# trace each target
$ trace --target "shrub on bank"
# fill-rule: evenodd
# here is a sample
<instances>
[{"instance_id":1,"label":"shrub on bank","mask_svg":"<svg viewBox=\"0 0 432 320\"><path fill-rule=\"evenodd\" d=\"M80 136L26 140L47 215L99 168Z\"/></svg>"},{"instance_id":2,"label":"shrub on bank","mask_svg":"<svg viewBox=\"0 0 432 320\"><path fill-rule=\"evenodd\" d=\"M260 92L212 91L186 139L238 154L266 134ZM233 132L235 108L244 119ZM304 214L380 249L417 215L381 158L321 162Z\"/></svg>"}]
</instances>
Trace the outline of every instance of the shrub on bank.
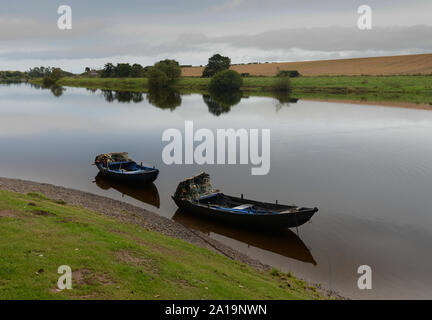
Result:
<instances>
[{"instance_id":1,"label":"shrub on bank","mask_svg":"<svg viewBox=\"0 0 432 320\"><path fill-rule=\"evenodd\" d=\"M274 82L271 87L273 91L282 92L290 92L291 90L291 84L290 77L284 76L286 77L278 77Z\"/></svg>"},{"instance_id":2,"label":"shrub on bank","mask_svg":"<svg viewBox=\"0 0 432 320\"><path fill-rule=\"evenodd\" d=\"M165 87L169 86L170 82L168 77L164 72L157 68L152 67L147 73L149 86L152 87L156 87L160 88L161 87Z\"/></svg>"},{"instance_id":3,"label":"shrub on bank","mask_svg":"<svg viewBox=\"0 0 432 320\"><path fill-rule=\"evenodd\" d=\"M59 68L54 68L49 75L44 77L43 80L43 85L48 87L49 86L56 84L57 81L64 76L63 71Z\"/></svg>"},{"instance_id":4,"label":"shrub on bank","mask_svg":"<svg viewBox=\"0 0 432 320\"><path fill-rule=\"evenodd\" d=\"M181 74L181 69L177 61L173 60L166 59L159 62L154 65L147 73L149 86L154 87L165 87L169 86L173 84L180 78Z\"/></svg>"},{"instance_id":5,"label":"shrub on bank","mask_svg":"<svg viewBox=\"0 0 432 320\"><path fill-rule=\"evenodd\" d=\"M301 74L296 70L281 70L277 72L277 77L292 77L290 78L299 77Z\"/></svg>"},{"instance_id":6,"label":"shrub on bank","mask_svg":"<svg viewBox=\"0 0 432 320\"><path fill-rule=\"evenodd\" d=\"M209 85L209 89L211 92L215 92L234 91L239 90L243 83L243 80L239 73L233 70L224 70L215 74L212 78Z\"/></svg>"}]
</instances>

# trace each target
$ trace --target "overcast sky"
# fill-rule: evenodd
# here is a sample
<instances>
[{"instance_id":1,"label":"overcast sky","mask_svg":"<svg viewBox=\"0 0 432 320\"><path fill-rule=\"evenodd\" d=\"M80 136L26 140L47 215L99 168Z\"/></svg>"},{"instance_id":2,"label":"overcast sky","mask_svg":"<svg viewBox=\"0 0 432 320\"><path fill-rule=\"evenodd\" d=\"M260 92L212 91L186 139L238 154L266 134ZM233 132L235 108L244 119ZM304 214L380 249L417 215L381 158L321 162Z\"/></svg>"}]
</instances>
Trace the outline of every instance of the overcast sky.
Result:
<instances>
[{"instance_id":1,"label":"overcast sky","mask_svg":"<svg viewBox=\"0 0 432 320\"><path fill-rule=\"evenodd\" d=\"M277 0L175 0L128 0L118 1L96 0L47 0L27 1L21 0L7 1L3 0L0 13L0 70L26 70L33 66L57 66L73 72L82 72L85 67L100 68L107 62L127 62L148 65L165 58L174 58L182 64L204 65L212 54L217 52L231 57L233 63L313 60L432 52L432 0L426 0ZM370 5L373 15L373 30L362 31L357 28L358 8L362 4ZM72 30L59 30L57 26L57 8L64 3L72 7Z\"/></svg>"}]
</instances>

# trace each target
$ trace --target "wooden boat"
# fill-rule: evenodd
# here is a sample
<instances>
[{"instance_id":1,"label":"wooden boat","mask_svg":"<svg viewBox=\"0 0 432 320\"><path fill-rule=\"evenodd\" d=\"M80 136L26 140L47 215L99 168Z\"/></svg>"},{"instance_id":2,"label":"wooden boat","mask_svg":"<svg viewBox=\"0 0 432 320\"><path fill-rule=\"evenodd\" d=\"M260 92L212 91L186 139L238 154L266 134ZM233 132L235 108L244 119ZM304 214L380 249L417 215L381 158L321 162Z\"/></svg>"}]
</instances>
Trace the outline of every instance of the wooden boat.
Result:
<instances>
[{"instance_id":1,"label":"wooden boat","mask_svg":"<svg viewBox=\"0 0 432 320\"><path fill-rule=\"evenodd\" d=\"M310 220L314 214L318 211L318 208L310 208L285 205L274 203L268 203L252 200L226 195L212 188L209 174L203 173L187 179L180 183L173 198L178 207L183 211L189 213L220 221L226 223L233 224L248 228L288 228L300 226Z\"/></svg>"},{"instance_id":2,"label":"wooden boat","mask_svg":"<svg viewBox=\"0 0 432 320\"><path fill-rule=\"evenodd\" d=\"M95 164L99 170L100 174L105 177L121 182L141 184L152 183L158 177L159 171L158 169L147 167L137 163L128 157L128 153L124 152L120 153L110 153L98 155L95 159Z\"/></svg>"}]
</instances>

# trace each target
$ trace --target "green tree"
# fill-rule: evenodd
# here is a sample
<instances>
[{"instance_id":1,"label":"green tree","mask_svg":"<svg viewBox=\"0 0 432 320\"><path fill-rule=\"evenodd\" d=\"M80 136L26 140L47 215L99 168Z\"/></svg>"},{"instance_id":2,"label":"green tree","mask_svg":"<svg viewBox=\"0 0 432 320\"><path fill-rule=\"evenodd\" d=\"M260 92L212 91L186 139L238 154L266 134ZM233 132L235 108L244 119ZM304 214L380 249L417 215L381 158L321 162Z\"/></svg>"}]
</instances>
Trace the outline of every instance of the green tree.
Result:
<instances>
[{"instance_id":1,"label":"green tree","mask_svg":"<svg viewBox=\"0 0 432 320\"><path fill-rule=\"evenodd\" d=\"M114 70L114 76L117 77L121 78L128 77L130 76L131 70L132 68L129 63L120 63L119 65L118 63Z\"/></svg>"},{"instance_id":2,"label":"green tree","mask_svg":"<svg viewBox=\"0 0 432 320\"><path fill-rule=\"evenodd\" d=\"M203 72L202 77L211 77L215 75L217 73L223 70L229 69L231 62L230 58L228 57L223 56L219 54L216 54L209 58L208 63L205 68Z\"/></svg>"},{"instance_id":3,"label":"green tree","mask_svg":"<svg viewBox=\"0 0 432 320\"><path fill-rule=\"evenodd\" d=\"M181 75L181 69L179 63L175 60L166 59L161 61L160 61L154 65L154 68L156 68L160 70L166 74L170 82L175 82Z\"/></svg>"},{"instance_id":4,"label":"green tree","mask_svg":"<svg viewBox=\"0 0 432 320\"><path fill-rule=\"evenodd\" d=\"M64 76L64 72L59 68L53 68L49 76L45 76L43 80L44 87L45 86L51 86L53 85Z\"/></svg>"},{"instance_id":5,"label":"green tree","mask_svg":"<svg viewBox=\"0 0 432 320\"><path fill-rule=\"evenodd\" d=\"M147 66L143 68L143 77L147 77L148 73L148 71L153 67L151 66Z\"/></svg>"},{"instance_id":6,"label":"green tree","mask_svg":"<svg viewBox=\"0 0 432 320\"><path fill-rule=\"evenodd\" d=\"M215 92L219 93L221 92L238 91L243 83L243 79L237 71L231 70L224 70L219 72L213 76L210 82L209 87L210 92Z\"/></svg>"},{"instance_id":7,"label":"green tree","mask_svg":"<svg viewBox=\"0 0 432 320\"><path fill-rule=\"evenodd\" d=\"M149 80L149 87L167 87L172 85L178 80L181 75L181 69L177 61L173 60L166 59L161 61L157 63L147 72L147 76Z\"/></svg>"},{"instance_id":8,"label":"green tree","mask_svg":"<svg viewBox=\"0 0 432 320\"><path fill-rule=\"evenodd\" d=\"M133 64L131 68L130 75L130 76L136 78L145 76L144 75L144 68L139 64Z\"/></svg>"},{"instance_id":9,"label":"green tree","mask_svg":"<svg viewBox=\"0 0 432 320\"><path fill-rule=\"evenodd\" d=\"M41 67L30 68L27 72L30 78L38 78L42 77L49 76L52 70L52 68L50 67L45 67L41 66Z\"/></svg>"},{"instance_id":10,"label":"green tree","mask_svg":"<svg viewBox=\"0 0 432 320\"><path fill-rule=\"evenodd\" d=\"M112 63L106 63L102 71L101 76L102 78L113 77L114 73L115 67Z\"/></svg>"},{"instance_id":11,"label":"green tree","mask_svg":"<svg viewBox=\"0 0 432 320\"><path fill-rule=\"evenodd\" d=\"M153 67L147 72L148 83L150 87L157 87L161 88L163 87L167 87L170 85L170 81L167 75L161 70L157 68Z\"/></svg>"}]
</instances>

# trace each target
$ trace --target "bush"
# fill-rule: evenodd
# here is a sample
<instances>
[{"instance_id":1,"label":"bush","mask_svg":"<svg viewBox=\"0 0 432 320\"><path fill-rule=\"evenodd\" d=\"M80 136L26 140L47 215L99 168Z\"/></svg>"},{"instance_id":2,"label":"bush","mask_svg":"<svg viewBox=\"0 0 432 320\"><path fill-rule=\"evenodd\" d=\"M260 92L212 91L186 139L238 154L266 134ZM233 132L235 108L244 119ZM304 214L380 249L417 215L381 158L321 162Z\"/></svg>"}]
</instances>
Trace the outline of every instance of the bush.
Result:
<instances>
[{"instance_id":1,"label":"bush","mask_svg":"<svg viewBox=\"0 0 432 320\"><path fill-rule=\"evenodd\" d=\"M59 68L53 68L50 74L49 75L44 77L43 80L43 85L48 87L53 85L56 84L57 81L64 76L63 71Z\"/></svg>"},{"instance_id":2,"label":"bush","mask_svg":"<svg viewBox=\"0 0 432 320\"><path fill-rule=\"evenodd\" d=\"M155 67L153 67L147 72L148 82L148 83L150 87L158 87L162 88L163 87L167 87L170 85L170 81L167 75L161 70Z\"/></svg>"},{"instance_id":3,"label":"bush","mask_svg":"<svg viewBox=\"0 0 432 320\"><path fill-rule=\"evenodd\" d=\"M166 87L170 86L176 82L181 75L181 69L177 61L173 60L166 59L161 61L157 63L147 71L146 75L148 78L150 88L151 87Z\"/></svg>"},{"instance_id":4,"label":"bush","mask_svg":"<svg viewBox=\"0 0 432 320\"><path fill-rule=\"evenodd\" d=\"M289 77L285 76L286 77L280 77L275 80L271 87L273 91L282 92L290 92L291 88L291 82Z\"/></svg>"},{"instance_id":5,"label":"bush","mask_svg":"<svg viewBox=\"0 0 432 320\"><path fill-rule=\"evenodd\" d=\"M144 75L144 68L139 64L133 64L131 68L130 77L138 78L139 77L143 77Z\"/></svg>"},{"instance_id":6,"label":"bush","mask_svg":"<svg viewBox=\"0 0 432 320\"><path fill-rule=\"evenodd\" d=\"M125 77L129 77L131 72L132 68L129 63L120 63L115 67L114 72L115 77L123 78Z\"/></svg>"},{"instance_id":7,"label":"bush","mask_svg":"<svg viewBox=\"0 0 432 320\"><path fill-rule=\"evenodd\" d=\"M277 77L292 77L290 78L299 77L301 74L296 70L281 70L277 72Z\"/></svg>"},{"instance_id":8,"label":"bush","mask_svg":"<svg viewBox=\"0 0 432 320\"><path fill-rule=\"evenodd\" d=\"M239 73L233 70L223 70L214 75L211 80L209 86L209 90L212 92L217 92L234 91L239 90L242 85L243 80Z\"/></svg>"},{"instance_id":9,"label":"bush","mask_svg":"<svg viewBox=\"0 0 432 320\"><path fill-rule=\"evenodd\" d=\"M175 82L181 75L181 69L178 62L174 60L167 59L159 62L155 64L153 68L156 68L165 73L171 83Z\"/></svg>"}]
</instances>

